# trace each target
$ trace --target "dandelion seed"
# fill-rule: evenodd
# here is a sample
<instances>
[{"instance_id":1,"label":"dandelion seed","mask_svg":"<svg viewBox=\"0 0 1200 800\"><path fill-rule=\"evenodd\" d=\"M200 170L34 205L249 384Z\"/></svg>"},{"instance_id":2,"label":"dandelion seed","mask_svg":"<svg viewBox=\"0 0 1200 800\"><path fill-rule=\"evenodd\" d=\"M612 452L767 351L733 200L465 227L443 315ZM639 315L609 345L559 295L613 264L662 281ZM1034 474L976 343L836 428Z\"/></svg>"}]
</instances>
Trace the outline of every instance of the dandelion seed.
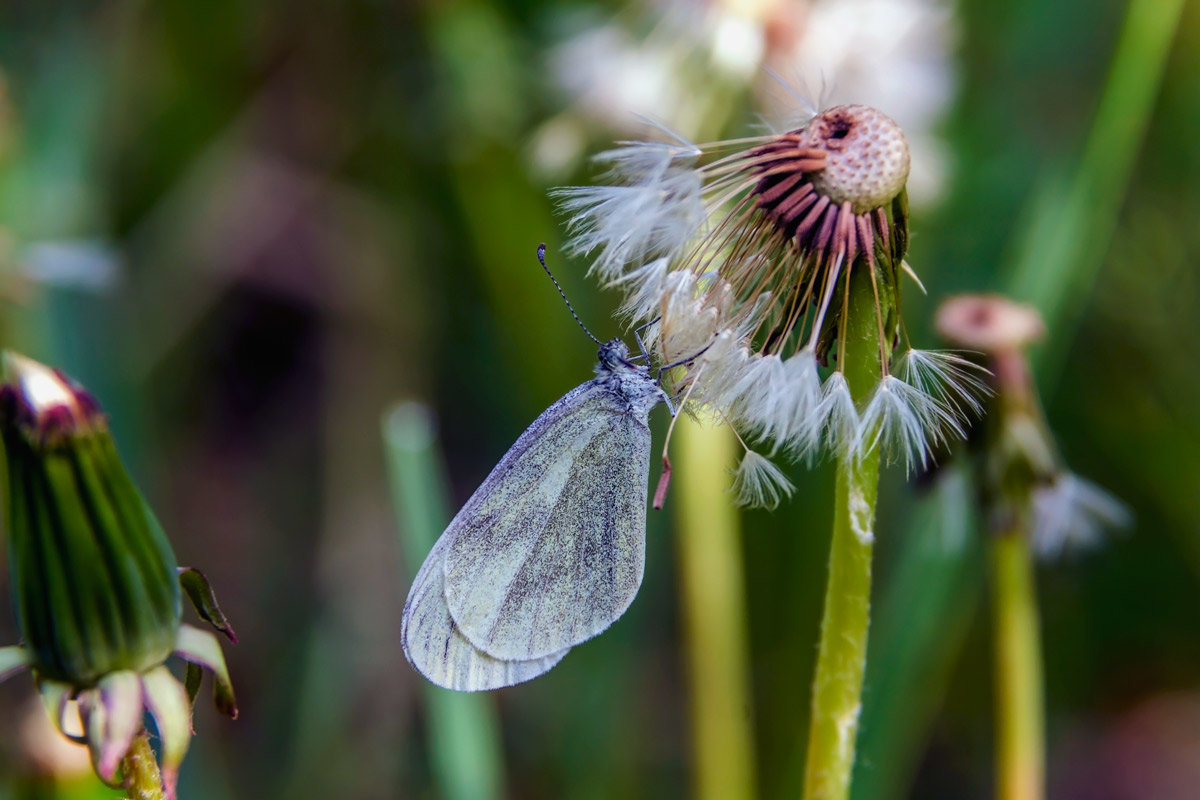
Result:
<instances>
[{"instance_id":1,"label":"dandelion seed","mask_svg":"<svg viewBox=\"0 0 1200 800\"><path fill-rule=\"evenodd\" d=\"M626 267L645 263L659 257L673 255L686 244L703 220L700 178L687 164L699 154L693 147L645 143L631 143L600 155L597 160L611 164L610 176L618 178L623 185L573 187L557 190L552 194L571 217L568 226L570 252L581 256L601 251L591 269L605 281L619 281Z\"/></svg>"},{"instance_id":2,"label":"dandelion seed","mask_svg":"<svg viewBox=\"0 0 1200 800\"><path fill-rule=\"evenodd\" d=\"M626 286L630 287L630 291L619 310L619 314L631 320L651 318L656 314L664 292L669 268L669 259L659 258L625 274L611 282L612 286L622 288Z\"/></svg>"},{"instance_id":3,"label":"dandelion seed","mask_svg":"<svg viewBox=\"0 0 1200 800\"><path fill-rule=\"evenodd\" d=\"M808 410L819 406L822 396L822 386L817 362L813 351L805 349L790 357L784 362L786 391L791 400L791 416L784 434L778 438L791 444L793 451L800 452L812 449L808 444L811 433L806 427ZM781 413L788 414L787 403L783 402Z\"/></svg>"},{"instance_id":4,"label":"dandelion seed","mask_svg":"<svg viewBox=\"0 0 1200 800\"><path fill-rule=\"evenodd\" d=\"M795 488L783 472L767 458L752 450L747 450L734 473L733 490L738 505L755 508L775 509L784 497L790 497Z\"/></svg>"},{"instance_id":5,"label":"dandelion seed","mask_svg":"<svg viewBox=\"0 0 1200 800\"><path fill-rule=\"evenodd\" d=\"M909 349L896 362L893 372L904 382L937 399L941 406L954 412L955 422L982 413L982 399L992 394L986 379L987 370L958 353Z\"/></svg>"},{"instance_id":6,"label":"dandelion seed","mask_svg":"<svg viewBox=\"0 0 1200 800\"><path fill-rule=\"evenodd\" d=\"M1119 529L1128 527L1132 521L1132 513L1126 505L1095 484L1072 473L1065 473L1058 476L1053 483L1036 489L1033 495L1034 516L1032 534L1033 549L1041 559L1054 559L1068 551L1086 549L1098 544L1105 529Z\"/></svg>"},{"instance_id":7,"label":"dandelion seed","mask_svg":"<svg viewBox=\"0 0 1200 800\"><path fill-rule=\"evenodd\" d=\"M860 438L860 417L844 375L840 372L836 372L823 383L821 399L814 413L805 418L806 424L799 437L799 443L807 454L813 453L823 445L843 456L854 449Z\"/></svg>"},{"instance_id":8,"label":"dandelion seed","mask_svg":"<svg viewBox=\"0 0 1200 800\"><path fill-rule=\"evenodd\" d=\"M731 411L748 426L754 433L767 440L784 438L789 434L791 419L787 409L799 403L784 363L778 354L770 354L756 359L746 365L732 391L735 403Z\"/></svg>"},{"instance_id":9,"label":"dandelion seed","mask_svg":"<svg viewBox=\"0 0 1200 800\"><path fill-rule=\"evenodd\" d=\"M943 444L950 438L965 436L958 417L950 407L931 394L890 375L877 385L862 417L856 451L860 454L870 451L881 443L891 458L902 462L910 472L918 464L923 467L928 465L932 447Z\"/></svg>"},{"instance_id":10,"label":"dandelion seed","mask_svg":"<svg viewBox=\"0 0 1200 800\"><path fill-rule=\"evenodd\" d=\"M696 353L705 348L722 329L723 319L729 300L728 288L715 283L706 276L697 276L689 272L676 270L668 273L663 279L655 314L661 323L650 332L659 351L686 354Z\"/></svg>"}]
</instances>

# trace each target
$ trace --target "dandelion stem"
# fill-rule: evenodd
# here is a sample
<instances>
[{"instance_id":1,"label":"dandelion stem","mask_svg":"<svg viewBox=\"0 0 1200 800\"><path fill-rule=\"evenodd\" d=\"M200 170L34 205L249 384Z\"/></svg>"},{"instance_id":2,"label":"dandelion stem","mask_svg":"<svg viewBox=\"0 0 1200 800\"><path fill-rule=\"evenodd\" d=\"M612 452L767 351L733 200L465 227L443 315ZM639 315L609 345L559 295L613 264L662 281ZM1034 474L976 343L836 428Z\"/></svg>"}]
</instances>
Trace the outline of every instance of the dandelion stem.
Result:
<instances>
[{"instance_id":1,"label":"dandelion stem","mask_svg":"<svg viewBox=\"0 0 1200 800\"><path fill-rule=\"evenodd\" d=\"M1043 797L1044 775L1044 731L1041 656L1033 565L1027 532L1020 523L995 535L992 546L992 583L995 636L996 746L997 799L1002 800L1039 800Z\"/></svg>"},{"instance_id":2,"label":"dandelion stem","mask_svg":"<svg viewBox=\"0 0 1200 800\"><path fill-rule=\"evenodd\" d=\"M869 619L874 522L879 464L878 445L865 453L841 452L838 462L833 533L812 701L807 755L804 798L808 800L843 800L849 796L866 659ZM869 275L860 269L850 275L848 307L839 360L854 400L860 405L879 379L881 368L876 318L875 295Z\"/></svg>"},{"instance_id":3,"label":"dandelion stem","mask_svg":"<svg viewBox=\"0 0 1200 800\"><path fill-rule=\"evenodd\" d=\"M725 426L702 426L680 414L676 449L686 467L678 470L677 552L680 566L682 610L687 634L687 651L694 742L695 796L704 800L755 798L755 776L746 655L748 645L738 516L728 497L728 466L736 460L735 441Z\"/></svg>"},{"instance_id":4,"label":"dandelion stem","mask_svg":"<svg viewBox=\"0 0 1200 800\"><path fill-rule=\"evenodd\" d=\"M143 729L134 739L130 749L122 760L121 767L125 787L128 791L130 800L165 800L166 796L163 788L160 770L149 741L147 732Z\"/></svg>"}]
</instances>

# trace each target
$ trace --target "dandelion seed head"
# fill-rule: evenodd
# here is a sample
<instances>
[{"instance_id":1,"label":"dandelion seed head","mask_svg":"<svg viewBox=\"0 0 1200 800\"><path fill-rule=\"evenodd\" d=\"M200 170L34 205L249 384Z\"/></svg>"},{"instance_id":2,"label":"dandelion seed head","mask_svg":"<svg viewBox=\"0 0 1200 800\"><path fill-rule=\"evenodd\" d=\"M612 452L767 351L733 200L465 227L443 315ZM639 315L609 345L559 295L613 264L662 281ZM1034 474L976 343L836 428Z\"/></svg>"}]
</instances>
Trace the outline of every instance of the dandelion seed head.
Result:
<instances>
[{"instance_id":1,"label":"dandelion seed head","mask_svg":"<svg viewBox=\"0 0 1200 800\"><path fill-rule=\"evenodd\" d=\"M691 362L673 376L688 392L691 404L713 406L732 424L794 456L810 458L820 452L851 453L868 447L887 447L908 465L927 461L931 446L963 431L967 415L980 412L983 382L968 362L960 357L912 351L893 363L892 353L900 337L898 283L907 244L906 180L911 166L908 145L898 125L882 112L864 105L840 105L815 114L803 126L784 133L697 145L667 132L670 143L658 145L625 144L601 155L611 186L559 190L560 205L570 216L571 250L593 257L592 270L626 293L622 310L632 322L658 321L647 329L646 340L664 363ZM864 386L853 395L840 364L850 314L874 314L879 346L879 380L894 379L871 401ZM875 302L849 311L850 278L866 271Z\"/></svg>"},{"instance_id":2,"label":"dandelion seed head","mask_svg":"<svg viewBox=\"0 0 1200 800\"><path fill-rule=\"evenodd\" d=\"M797 352L835 322L825 317L840 279L851 271L856 260L875 270L879 246L888 257L901 256L908 240L901 196L909 166L908 148L899 127L881 112L865 106L848 105L827 109L793 132L696 146L666 131L671 142L659 144L627 143L600 155L610 186L562 188L554 194L569 217L570 251L593 257L592 271L636 297L626 308L647 311L646 293L630 275L657 258L668 258L672 270L696 274L698 309L717 309L727 328L748 330L756 353ZM658 280L661 270L641 273ZM679 351L662 353L668 359L681 356Z\"/></svg>"},{"instance_id":3,"label":"dandelion seed head","mask_svg":"<svg viewBox=\"0 0 1200 800\"><path fill-rule=\"evenodd\" d=\"M678 269L718 273L735 299L725 311L729 323L749 330L756 354L793 354L807 347L820 349L823 360L832 346L832 338L819 345L821 332L836 329L838 309L833 296L857 263L861 269L881 269L876 252L882 251L890 262L899 258L908 243L902 196L910 158L901 130L881 112L864 106L839 106L817 114L804 126L786 133L707 147L712 156L701 162L707 223L677 261Z\"/></svg>"}]
</instances>

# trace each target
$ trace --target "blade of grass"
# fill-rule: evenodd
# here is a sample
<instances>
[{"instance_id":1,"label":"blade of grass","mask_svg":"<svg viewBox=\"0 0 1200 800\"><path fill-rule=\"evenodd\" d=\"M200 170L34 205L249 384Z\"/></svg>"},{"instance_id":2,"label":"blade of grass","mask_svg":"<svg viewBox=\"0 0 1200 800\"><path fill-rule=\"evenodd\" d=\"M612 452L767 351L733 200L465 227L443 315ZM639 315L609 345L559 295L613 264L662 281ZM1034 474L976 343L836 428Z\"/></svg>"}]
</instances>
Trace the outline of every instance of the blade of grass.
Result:
<instances>
[{"instance_id":1,"label":"blade of grass","mask_svg":"<svg viewBox=\"0 0 1200 800\"><path fill-rule=\"evenodd\" d=\"M450 519L447 500L448 493L437 447L434 423L430 409L417 403L403 403L387 413L383 420L383 432L392 496L396 511L401 550L411 578ZM478 800L501 797L504 778L499 726L489 697L485 694L463 694L425 684L430 757L439 796L453 800Z\"/></svg>"},{"instance_id":2,"label":"blade of grass","mask_svg":"<svg viewBox=\"0 0 1200 800\"><path fill-rule=\"evenodd\" d=\"M1030 205L1027 228L1019 235L1015 259L1008 269L1007 292L1038 307L1052 335L1040 353L1039 371L1044 392L1052 389L1045 382L1058 374L1083 305L1075 300L1088 295L1102 265L1160 87L1165 66L1182 13L1183 0L1131 0L1097 113L1076 170L1068 181L1056 176L1043 180Z\"/></svg>"}]
</instances>

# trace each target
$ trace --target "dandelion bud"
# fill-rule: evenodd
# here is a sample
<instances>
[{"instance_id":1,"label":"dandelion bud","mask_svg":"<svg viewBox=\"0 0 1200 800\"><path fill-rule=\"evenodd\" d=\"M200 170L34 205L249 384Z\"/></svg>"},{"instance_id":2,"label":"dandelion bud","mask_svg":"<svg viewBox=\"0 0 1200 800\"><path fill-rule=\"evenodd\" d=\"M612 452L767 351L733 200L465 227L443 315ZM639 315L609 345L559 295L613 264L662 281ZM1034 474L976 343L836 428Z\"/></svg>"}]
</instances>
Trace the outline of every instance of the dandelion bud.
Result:
<instances>
[{"instance_id":1,"label":"dandelion bud","mask_svg":"<svg viewBox=\"0 0 1200 800\"><path fill-rule=\"evenodd\" d=\"M20 626L40 676L78 686L91 686L105 674L122 670L140 671L163 662L172 650L181 615L181 593L174 556L160 526L122 467L104 418L92 397L57 372L11 352L5 356L5 368L12 383L0 388L0 428L8 461L7 524Z\"/></svg>"},{"instance_id":2,"label":"dandelion bud","mask_svg":"<svg viewBox=\"0 0 1200 800\"><path fill-rule=\"evenodd\" d=\"M61 373L17 354L4 354L5 384L0 387L0 431L6 460L5 519L17 616L25 646L0 648L0 680L23 667L33 671L52 719L60 729L68 700L76 699L96 773L109 784L120 785L121 766L148 710L155 717L162 742L162 776L169 797L173 796L175 775L189 742L191 709L188 693L163 664L173 652L214 671L219 708L237 714L221 650L213 635L181 624L181 574L162 528L121 464L105 418L92 396ZM189 569L185 574L189 597L200 598L201 617L228 628L202 576ZM197 678L189 664L189 682Z\"/></svg>"}]
</instances>

